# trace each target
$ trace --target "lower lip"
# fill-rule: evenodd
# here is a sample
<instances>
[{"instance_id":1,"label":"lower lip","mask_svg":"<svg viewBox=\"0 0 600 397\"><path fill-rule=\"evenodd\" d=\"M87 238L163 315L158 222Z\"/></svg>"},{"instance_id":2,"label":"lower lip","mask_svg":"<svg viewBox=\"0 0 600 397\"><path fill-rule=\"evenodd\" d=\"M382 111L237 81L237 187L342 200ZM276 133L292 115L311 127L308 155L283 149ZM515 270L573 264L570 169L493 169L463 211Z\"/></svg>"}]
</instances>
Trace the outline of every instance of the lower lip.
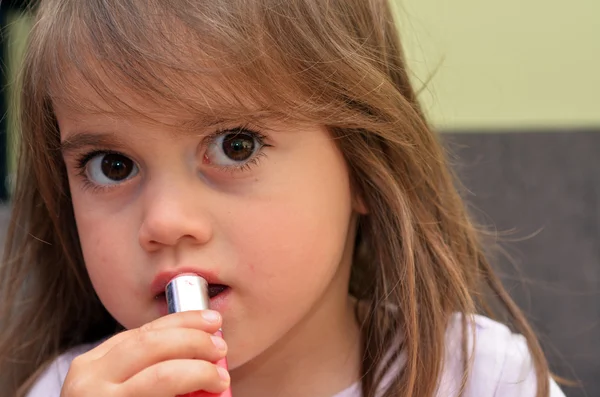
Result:
<instances>
[{"instance_id":1,"label":"lower lip","mask_svg":"<svg viewBox=\"0 0 600 397\"><path fill-rule=\"evenodd\" d=\"M227 299L231 291L230 286L222 292L215 296L210 299L210 309L217 311L221 313L226 309ZM165 294L155 298L156 305L157 305L160 316L164 316L169 314Z\"/></svg>"},{"instance_id":2,"label":"lower lip","mask_svg":"<svg viewBox=\"0 0 600 397\"><path fill-rule=\"evenodd\" d=\"M192 393L184 395L185 396L177 396L180 397L227 397L225 396L231 397L231 393L229 389L228 391L225 392L219 395L220 394L215 394L202 391Z\"/></svg>"}]
</instances>

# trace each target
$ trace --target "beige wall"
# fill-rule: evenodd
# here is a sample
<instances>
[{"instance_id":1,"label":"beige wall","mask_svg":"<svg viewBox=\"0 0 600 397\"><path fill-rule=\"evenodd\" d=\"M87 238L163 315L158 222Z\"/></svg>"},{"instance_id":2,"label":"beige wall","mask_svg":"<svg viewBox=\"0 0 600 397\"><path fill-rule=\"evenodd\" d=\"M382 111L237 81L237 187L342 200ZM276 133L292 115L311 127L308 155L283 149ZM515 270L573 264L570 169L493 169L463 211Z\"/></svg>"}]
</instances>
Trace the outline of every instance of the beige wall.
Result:
<instances>
[{"instance_id":1,"label":"beige wall","mask_svg":"<svg viewBox=\"0 0 600 397\"><path fill-rule=\"evenodd\" d=\"M507 127L600 126L600 0L390 0L396 3L407 52L417 80L426 80L437 67L438 69L422 98L432 118L437 125L452 128Z\"/></svg>"},{"instance_id":2,"label":"beige wall","mask_svg":"<svg viewBox=\"0 0 600 397\"><path fill-rule=\"evenodd\" d=\"M9 109L7 121L8 129L8 155L9 169L14 169L16 151L15 133L16 118L14 109L18 105L16 101L18 97L15 93L16 86L15 86L21 58L25 43L27 34L31 23L30 18L21 17L17 14L13 14L9 20L8 39L8 45L10 56L7 57L9 74L8 77L7 98Z\"/></svg>"},{"instance_id":3,"label":"beige wall","mask_svg":"<svg viewBox=\"0 0 600 397\"><path fill-rule=\"evenodd\" d=\"M431 80L420 96L435 125L456 129L508 127L589 127L600 127L600 0L416 0L391 0L396 6L410 65L414 72L416 84L422 88L422 81ZM27 28L27 21L19 21L12 25L13 36L20 43Z\"/></svg>"}]
</instances>

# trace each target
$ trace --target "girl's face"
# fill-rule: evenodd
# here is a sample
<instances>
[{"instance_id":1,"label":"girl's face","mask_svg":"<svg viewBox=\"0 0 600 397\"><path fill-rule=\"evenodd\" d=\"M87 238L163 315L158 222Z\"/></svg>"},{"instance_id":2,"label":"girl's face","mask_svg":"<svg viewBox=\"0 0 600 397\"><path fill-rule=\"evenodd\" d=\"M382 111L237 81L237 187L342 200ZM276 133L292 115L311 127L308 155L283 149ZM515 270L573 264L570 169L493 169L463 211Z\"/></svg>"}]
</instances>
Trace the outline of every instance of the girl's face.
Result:
<instances>
[{"instance_id":1,"label":"girl's face","mask_svg":"<svg viewBox=\"0 0 600 397\"><path fill-rule=\"evenodd\" d=\"M334 321L338 321L348 308L348 282L355 230L354 203L345 161L326 129L317 125L298 125L265 121L262 129L244 125L223 125L199 130L194 134L140 119L76 112L56 102L55 111L61 133L62 151L67 167L73 206L86 267L97 294L109 312L126 328L138 327L166 313L162 291L169 278L180 272L196 272L214 284L211 305L223 315L231 369L240 366L276 345L283 346L293 337L314 333L315 338Z\"/></svg>"}]
</instances>

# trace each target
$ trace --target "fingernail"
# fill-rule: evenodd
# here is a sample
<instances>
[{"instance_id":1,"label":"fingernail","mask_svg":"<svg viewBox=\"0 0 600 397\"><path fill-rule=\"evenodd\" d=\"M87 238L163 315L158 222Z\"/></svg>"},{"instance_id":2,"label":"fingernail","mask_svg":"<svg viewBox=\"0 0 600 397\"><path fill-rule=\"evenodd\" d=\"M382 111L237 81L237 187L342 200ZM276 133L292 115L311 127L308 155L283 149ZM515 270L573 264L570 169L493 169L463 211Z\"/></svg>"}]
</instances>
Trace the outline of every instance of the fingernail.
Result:
<instances>
[{"instance_id":1,"label":"fingernail","mask_svg":"<svg viewBox=\"0 0 600 397\"><path fill-rule=\"evenodd\" d=\"M211 323L217 323L220 319L220 315L218 312L211 310L204 310L203 312L202 310L202 315L205 320Z\"/></svg>"},{"instance_id":2,"label":"fingernail","mask_svg":"<svg viewBox=\"0 0 600 397\"><path fill-rule=\"evenodd\" d=\"M217 369L218 373L222 380L228 382L230 378L229 374L227 370L221 367L217 367Z\"/></svg>"},{"instance_id":3,"label":"fingernail","mask_svg":"<svg viewBox=\"0 0 600 397\"><path fill-rule=\"evenodd\" d=\"M217 349L221 351L225 351L227 348L227 346L224 340L221 338L217 336L213 336L211 335L212 342L213 342Z\"/></svg>"}]
</instances>

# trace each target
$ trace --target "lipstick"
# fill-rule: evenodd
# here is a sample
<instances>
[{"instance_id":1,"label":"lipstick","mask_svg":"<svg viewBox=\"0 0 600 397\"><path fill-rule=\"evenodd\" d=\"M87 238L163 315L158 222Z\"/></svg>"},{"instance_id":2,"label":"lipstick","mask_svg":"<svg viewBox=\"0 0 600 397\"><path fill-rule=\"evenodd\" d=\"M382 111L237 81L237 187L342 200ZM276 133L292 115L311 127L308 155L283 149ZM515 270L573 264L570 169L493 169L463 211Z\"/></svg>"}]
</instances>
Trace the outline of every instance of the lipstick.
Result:
<instances>
[{"instance_id":1,"label":"lipstick","mask_svg":"<svg viewBox=\"0 0 600 397\"><path fill-rule=\"evenodd\" d=\"M210 301L208 290L208 284L205 279L195 274L180 274L172 279L165 288L165 292L169 313L173 313L196 310L205 310L209 309ZM224 393L219 394L215 394L202 391L193 392L179 397L231 397L231 391L229 387ZM226 358L223 358L215 364L221 367L228 370ZM215 335L222 337L222 332L220 329Z\"/></svg>"}]
</instances>

